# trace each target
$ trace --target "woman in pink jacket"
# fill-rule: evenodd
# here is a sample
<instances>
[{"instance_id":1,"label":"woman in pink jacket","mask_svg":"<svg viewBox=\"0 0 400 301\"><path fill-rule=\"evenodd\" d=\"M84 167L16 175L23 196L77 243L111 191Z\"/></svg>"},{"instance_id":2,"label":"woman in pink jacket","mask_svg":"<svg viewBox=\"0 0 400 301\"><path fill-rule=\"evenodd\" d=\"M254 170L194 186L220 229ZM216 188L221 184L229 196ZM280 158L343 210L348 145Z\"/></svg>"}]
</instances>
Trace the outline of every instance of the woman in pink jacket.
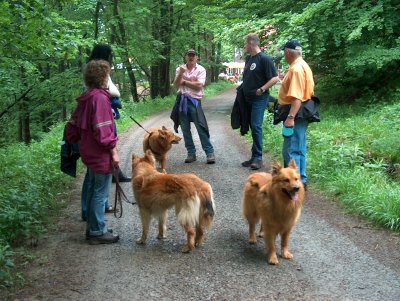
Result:
<instances>
[{"instance_id":1,"label":"woman in pink jacket","mask_svg":"<svg viewBox=\"0 0 400 301\"><path fill-rule=\"evenodd\" d=\"M114 243L119 240L119 236L112 234L111 230L107 228L104 219L104 207L107 200L111 183L113 168L119 166L119 158L116 147L117 142L117 138L114 131L114 120L109 99L110 95L107 89L110 70L110 64L106 61L98 60L88 62L84 76L85 83L88 89L77 98L78 104L67 126L67 140L71 143L80 143L80 154L83 162L88 168L89 180L87 206L88 211L86 236L90 244L99 244Z\"/></svg>"}]
</instances>

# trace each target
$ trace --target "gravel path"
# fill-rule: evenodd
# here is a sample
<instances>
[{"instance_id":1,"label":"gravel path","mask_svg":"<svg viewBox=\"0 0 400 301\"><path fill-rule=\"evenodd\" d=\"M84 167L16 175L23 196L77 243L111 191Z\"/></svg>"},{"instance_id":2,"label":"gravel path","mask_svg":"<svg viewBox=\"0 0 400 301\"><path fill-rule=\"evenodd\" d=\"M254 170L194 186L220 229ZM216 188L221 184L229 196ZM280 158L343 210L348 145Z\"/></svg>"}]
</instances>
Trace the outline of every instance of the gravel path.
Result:
<instances>
[{"instance_id":1,"label":"gravel path","mask_svg":"<svg viewBox=\"0 0 400 301\"><path fill-rule=\"evenodd\" d=\"M216 165L207 165L196 131L194 135L198 160L191 164L182 163L186 155L183 142L172 147L166 169L170 173L192 172L212 184L217 208L214 227L206 235L206 243L190 254L182 254L180 250L185 241L184 232L176 222L173 210L168 221L167 237L163 242L156 239L156 222L153 220L147 244L143 246L134 243L142 231L137 207L125 203L123 218L117 219L108 213L107 222L121 237L119 244L91 246L84 241L84 223L80 221L79 197L82 178L78 181L65 216L59 223L60 231L48 235L34 252L40 257L26 272L30 283L18 292L13 300L347 300L400 300L400 260L399 234L379 229L357 218L345 214L334 201L326 199L312 191L308 192L302 215L293 233L289 246L295 258L291 261L281 259L278 266L268 266L263 240L254 246L247 243L247 225L241 214L241 202L243 185L251 171L239 165L250 156L250 147L230 126L229 114L235 96L234 89L202 102L208 120L217 161ZM134 125L128 132L121 134L119 147L123 170L129 173L131 169L131 153L143 154L142 145L143 130ZM165 126L172 129L172 122L167 111L150 118L142 123L145 128ZM130 183L123 186L126 193L133 199ZM269 161L265 158L266 171L270 168Z\"/></svg>"}]
</instances>

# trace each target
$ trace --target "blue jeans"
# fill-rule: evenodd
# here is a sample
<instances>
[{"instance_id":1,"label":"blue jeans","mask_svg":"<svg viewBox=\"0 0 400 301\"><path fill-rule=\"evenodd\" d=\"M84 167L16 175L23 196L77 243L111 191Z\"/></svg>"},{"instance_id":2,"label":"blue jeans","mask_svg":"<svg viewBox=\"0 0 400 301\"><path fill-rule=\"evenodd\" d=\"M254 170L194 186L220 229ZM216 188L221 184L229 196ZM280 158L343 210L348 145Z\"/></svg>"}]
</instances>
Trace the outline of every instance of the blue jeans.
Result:
<instances>
[{"instance_id":1,"label":"blue jeans","mask_svg":"<svg viewBox=\"0 0 400 301\"><path fill-rule=\"evenodd\" d=\"M252 137L253 142L251 152L252 150L252 160L262 160L263 146L263 139L262 128L264 117L264 112L268 104L269 95L264 95L257 97L251 101L246 101L249 107L251 114L250 124Z\"/></svg>"},{"instance_id":2,"label":"blue jeans","mask_svg":"<svg viewBox=\"0 0 400 301\"><path fill-rule=\"evenodd\" d=\"M104 210L105 204L107 200L111 184L112 175L111 173L105 174L100 174L96 173L90 168L88 168L88 179L87 202L87 232L92 236L99 236L107 232L107 227L104 220Z\"/></svg>"},{"instance_id":3,"label":"blue jeans","mask_svg":"<svg viewBox=\"0 0 400 301\"><path fill-rule=\"evenodd\" d=\"M294 135L288 138L284 137L282 153L284 161L284 166L287 167L291 159L294 159L301 177L302 183L307 183L306 168L306 159L307 155L306 140L306 132L308 125L308 121L304 119L296 119L294 129Z\"/></svg>"},{"instance_id":4,"label":"blue jeans","mask_svg":"<svg viewBox=\"0 0 400 301\"><path fill-rule=\"evenodd\" d=\"M87 169L87 172L86 172L82 186L81 199L81 216L83 221L87 221L87 197L89 186L89 173ZM108 197L105 203L105 211L109 207L108 202Z\"/></svg>"},{"instance_id":5,"label":"blue jeans","mask_svg":"<svg viewBox=\"0 0 400 301\"><path fill-rule=\"evenodd\" d=\"M206 130L199 124L197 114L197 109L191 101L188 101L187 114L181 112L179 113L180 125L182 130L186 148L189 155L196 155L196 149L193 141L190 122L193 122L197 130L203 150L208 155L214 154L214 150L209 138Z\"/></svg>"}]
</instances>

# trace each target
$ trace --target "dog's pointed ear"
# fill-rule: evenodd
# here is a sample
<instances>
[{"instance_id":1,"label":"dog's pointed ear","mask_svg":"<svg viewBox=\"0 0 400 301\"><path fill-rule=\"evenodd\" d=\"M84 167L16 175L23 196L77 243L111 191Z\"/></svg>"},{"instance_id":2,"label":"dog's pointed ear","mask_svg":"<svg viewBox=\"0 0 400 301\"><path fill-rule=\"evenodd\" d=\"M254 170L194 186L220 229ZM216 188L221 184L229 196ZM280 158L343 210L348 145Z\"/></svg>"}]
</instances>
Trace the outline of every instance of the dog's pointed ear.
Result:
<instances>
[{"instance_id":1,"label":"dog's pointed ear","mask_svg":"<svg viewBox=\"0 0 400 301\"><path fill-rule=\"evenodd\" d=\"M260 193L265 195L268 196L268 185L266 184L264 184L259 190Z\"/></svg>"},{"instance_id":2,"label":"dog's pointed ear","mask_svg":"<svg viewBox=\"0 0 400 301\"><path fill-rule=\"evenodd\" d=\"M164 140L165 138L165 133L164 132L165 130L158 129L159 135L159 137L163 138Z\"/></svg>"},{"instance_id":3,"label":"dog's pointed ear","mask_svg":"<svg viewBox=\"0 0 400 301\"><path fill-rule=\"evenodd\" d=\"M297 166L294 159L290 159L292 160L289 162L289 167L296 170L297 172Z\"/></svg>"},{"instance_id":4,"label":"dog's pointed ear","mask_svg":"<svg viewBox=\"0 0 400 301\"><path fill-rule=\"evenodd\" d=\"M148 159L152 157L152 153L150 149L148 149L147 151L146 149L145 155L146 159Z\"/></svg>"},{"instance_id":5,"label":"dog's pointed ear","mask_svg":"<svg viewBox=\"0 0 400 301\"><path fill-rule=\"evenodd\" d=\"M143 176L139 175L135 177L134 177L133 181L133 185L135 189L142 189L142 187L143 187L145 183L144 180L145 180Z\"/></svg>"},{"instance_id":6,"label":"dog's pointed ear","mask_svg":"<svg viewBox=\"0 0 400 301\"><path fill-rule=\"evenodd\" d=\"M137 157L137 155L133 153L132 154L132 163Z\"/></svg>"},{"instance_id":7,"label":"dog's pointed ear","mask_svg":"<svg viewBox=\"0 0 400 301\"><path fill-rule=\"evenodd\" d=\"M162 130L166 130L168 129L164 126L162 126Z\"/></svg>"},{"instance_id":8,"label":"dog's pointed ear","mask_svg":"<svg viewBox=\"0 0 400 301\"><path fill-rule=\"evenodd\" d=\"M272 175L277 175L280 171L282 168L282 164L281 166L280 162L274 160L273 162L272 171Z\"/></svg>"}]
</instances>

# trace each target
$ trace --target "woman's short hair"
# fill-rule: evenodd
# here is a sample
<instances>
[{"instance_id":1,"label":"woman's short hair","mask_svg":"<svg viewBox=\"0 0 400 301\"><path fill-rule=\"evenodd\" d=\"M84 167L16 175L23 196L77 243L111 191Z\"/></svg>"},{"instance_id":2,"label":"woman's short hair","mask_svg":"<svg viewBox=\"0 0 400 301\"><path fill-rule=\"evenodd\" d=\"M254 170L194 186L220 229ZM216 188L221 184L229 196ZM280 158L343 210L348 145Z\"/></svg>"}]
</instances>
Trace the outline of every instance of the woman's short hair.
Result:
<instances>
[{"instance_id":1,"label":"woman's short hair","mask_svg":"<svg viewBox=\"0 0 400 301\"><path fill-rule=\"evenodd\" d=\"M104 86L108 81L109 76L110 72L110 66L108 62L104 60L93 60L88 62L85 71L84 76L84 80L86 87L91 88L104 88Z\"/></svg>"},{"instance_id":2,"label":"woman's short hair","mask_svg":"<svg viewBox=\"0 0 400 301\"><path fill-rule=\"evenodd\" d=\"M255 45L259 46L260 44L260 40L257 34L255 33L251 33L247 34L244 38L244 39L246 42L250 42Z\"/></svg>"}]
</instances>

